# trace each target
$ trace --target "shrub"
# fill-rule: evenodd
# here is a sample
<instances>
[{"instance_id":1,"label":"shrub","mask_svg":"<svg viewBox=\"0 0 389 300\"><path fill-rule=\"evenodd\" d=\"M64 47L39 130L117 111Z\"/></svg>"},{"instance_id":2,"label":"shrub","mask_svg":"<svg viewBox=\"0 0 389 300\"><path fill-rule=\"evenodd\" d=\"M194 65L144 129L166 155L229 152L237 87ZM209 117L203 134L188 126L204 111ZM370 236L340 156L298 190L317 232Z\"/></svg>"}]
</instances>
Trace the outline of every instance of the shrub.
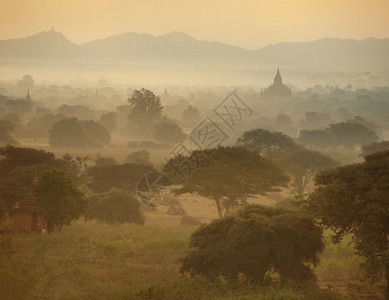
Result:
<instances>
[{"instance_id":1,"label":"shrub","mask_svg":"<svg viewBox=\"0 0 389 300\"><path fill-rule=\"evenodd\" d=\"M135 197L124 191L113 187L108 193L102 194L95 194L90 199L91 203L90 208L87 214L87 219L95 219L100 222L112 224L133 223L140 224L144 224L145 218L141 209L139 201Z\"/></svg>"},{"instance_id":2,"label":"shrub","mask_svg":"<svg viewBox=\"0 0 389 300\"><path fill-rule=\"evenodd\" d=\"M314 281L315 277L309 263L316 265L318 261L318 253L322 251L324 247L322 239L322 229L316 225L313 220L305 216L300 212L283 208L274 208L257 205L251 205L240 211L237 215L216 220L207 225L202 226L191 236L190 245L193 249L185 258L181 268L182 272L188 271L193 275L200 274L210 278L217 278L221 276L227 279L234 280L243 275L250 281L260 283L272 271L278 274L283 282L287 280L298 282Z\"/></svg>"}]
</instances>

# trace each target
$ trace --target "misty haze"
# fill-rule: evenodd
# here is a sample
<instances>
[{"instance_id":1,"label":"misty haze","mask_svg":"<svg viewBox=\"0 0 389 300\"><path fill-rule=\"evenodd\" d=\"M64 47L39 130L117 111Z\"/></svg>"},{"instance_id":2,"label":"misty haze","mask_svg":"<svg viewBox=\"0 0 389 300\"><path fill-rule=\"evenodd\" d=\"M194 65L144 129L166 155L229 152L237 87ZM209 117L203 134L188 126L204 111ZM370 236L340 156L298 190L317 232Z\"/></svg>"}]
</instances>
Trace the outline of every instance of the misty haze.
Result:
<instances>
[{"instance_id":1,"label":"misty haze","mask_svg":"<svg viewBox=\"0 0 389 300\"><path fill-rule=\"evenodd\" d=\"M0 299L353 299L389 299L389 5L384 1L369 3L359 0L351 5L345 1L313 2L300 0L293 4L280 0L259 2L251 0L222 4L217 1L190 3L168 0L165 4L115 0L95 3L28 1L2 3L0 34Z\"/></svg>"}]
</instances>

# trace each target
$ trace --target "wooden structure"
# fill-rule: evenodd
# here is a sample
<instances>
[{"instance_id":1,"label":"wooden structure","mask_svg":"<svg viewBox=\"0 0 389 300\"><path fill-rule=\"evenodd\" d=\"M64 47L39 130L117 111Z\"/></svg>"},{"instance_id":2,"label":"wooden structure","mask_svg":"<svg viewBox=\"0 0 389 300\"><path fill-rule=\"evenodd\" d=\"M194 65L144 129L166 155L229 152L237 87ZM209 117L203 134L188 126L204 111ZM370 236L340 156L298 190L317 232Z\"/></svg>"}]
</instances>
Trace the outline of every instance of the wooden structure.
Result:
<instances>
[{"instance_id":1,"label":"wooden structure","mask_svg":"<svg viewBox=\"0 0 389 300\"><path fill-rule=\"evenodd\" d=\"M14 230L17 231L31 232L35 231L38 232L42 232L42 228L43 229L47 230L47 221L42 215L38 214L38 207L34 193L34 189L35 185L39 182L37 171L35 173L31 188L29 193L23 200L18 207L14 209L13 214Z\"/></svg>"}]
</instances>

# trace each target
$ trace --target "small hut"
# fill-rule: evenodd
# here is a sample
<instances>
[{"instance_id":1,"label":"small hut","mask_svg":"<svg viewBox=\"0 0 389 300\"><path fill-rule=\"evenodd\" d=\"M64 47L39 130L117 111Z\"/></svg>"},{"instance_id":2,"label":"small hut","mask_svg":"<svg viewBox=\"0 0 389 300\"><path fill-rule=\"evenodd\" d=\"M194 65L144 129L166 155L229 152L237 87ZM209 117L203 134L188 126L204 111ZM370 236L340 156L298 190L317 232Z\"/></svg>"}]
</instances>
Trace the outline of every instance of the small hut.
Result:
<instances>
[{"instance_id":1,"label":"small hut","mask_svg":"<svg viewBox=\"0 0 389 300\"><path fill-rule=\"evenodd\" d=\"M31 232L33 231L42 232L43 229L47 230L47 221L42 215L38 214L38 206L36 202L36 198L34 192L34 188L39 182L37 171L35 173L31 188L29 193L18 206L18 207L14 209L13 214L14 230L17 231Z\"/></svg>"}]
</instances>

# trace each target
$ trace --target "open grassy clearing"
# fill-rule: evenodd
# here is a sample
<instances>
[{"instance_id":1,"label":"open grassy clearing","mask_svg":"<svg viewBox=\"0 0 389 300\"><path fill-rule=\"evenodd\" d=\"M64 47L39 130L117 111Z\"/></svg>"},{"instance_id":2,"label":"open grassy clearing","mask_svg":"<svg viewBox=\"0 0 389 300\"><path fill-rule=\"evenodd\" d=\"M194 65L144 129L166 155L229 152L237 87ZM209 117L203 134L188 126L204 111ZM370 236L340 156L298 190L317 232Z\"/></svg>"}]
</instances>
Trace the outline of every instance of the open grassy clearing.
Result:
<instances>
[{"instance_id":1,"label":"open grassy clearing","mask_svg":"<svg viewBox=\"0 0 389 300\"><path fill-rule=\"evenodd\" d=\"M339 245L328 244L321 261L316 270L321 291L310 289L302 290L293 286L281 287L274 283L259 287L240 282L233 286L222 283L213 283L201 278L189 278L179 273L180 261L188 249L188 243L191 233L198 227L194 226L178 226L180 216L167 216L163 210L147 212L147 221L145 226L135 225L108 225L91 222L78 221L64 228L62 233L46 235L30 234L17 234L3 235L0 245L0 299L7 299L302 299L304 293L304 299L383 299L377 287L371 287L368 283L360 282L364 274L359 267L359 259L354 254L353 247L345 241Z\"/></svg>"}]
</instances>

